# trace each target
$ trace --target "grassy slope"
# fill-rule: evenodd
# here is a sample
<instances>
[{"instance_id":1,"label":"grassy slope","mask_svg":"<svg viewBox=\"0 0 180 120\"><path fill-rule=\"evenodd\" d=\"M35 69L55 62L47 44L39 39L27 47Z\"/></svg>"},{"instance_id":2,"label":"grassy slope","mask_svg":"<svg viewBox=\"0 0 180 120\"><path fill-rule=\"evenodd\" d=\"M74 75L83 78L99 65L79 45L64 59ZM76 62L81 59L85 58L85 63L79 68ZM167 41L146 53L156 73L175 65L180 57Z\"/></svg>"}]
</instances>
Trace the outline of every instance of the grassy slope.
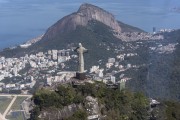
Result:
<instances>
[{"instance_id":1,"label":"grassy slope","mask_svg":"<svg viewBox=\"0 0 180 120\"><path fill-rule=\"evenodd\" d=\"M0 112L2 115L11 101L11 98L4 97L0 97Z\"/></svg>"}]
</instances>

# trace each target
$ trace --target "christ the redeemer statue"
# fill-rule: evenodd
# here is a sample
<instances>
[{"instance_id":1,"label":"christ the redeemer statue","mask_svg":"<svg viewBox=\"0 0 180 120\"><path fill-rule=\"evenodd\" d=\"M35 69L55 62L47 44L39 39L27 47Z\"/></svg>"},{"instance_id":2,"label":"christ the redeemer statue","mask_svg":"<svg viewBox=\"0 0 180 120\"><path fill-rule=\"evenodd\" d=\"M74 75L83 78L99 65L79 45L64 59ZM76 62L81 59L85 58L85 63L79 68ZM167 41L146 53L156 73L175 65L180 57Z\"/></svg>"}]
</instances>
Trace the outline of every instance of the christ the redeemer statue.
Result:
<instances>
[{"instance_id":1,"label":"christ the redeemer statue","mask_svg":"<svg viewBox=\"0 0 180 120\"><path fill-rule=\"evenodd\" d=\"M84 60L83 53L87 52L88 50L87 49L83 47L81 43L79 43L79 48L78 46L75 50L78 54L79 58L79 62L78 71L76 74L76 78L80 79L81 80L85 79L84 65Z\"/></svg>"}]
</instances>

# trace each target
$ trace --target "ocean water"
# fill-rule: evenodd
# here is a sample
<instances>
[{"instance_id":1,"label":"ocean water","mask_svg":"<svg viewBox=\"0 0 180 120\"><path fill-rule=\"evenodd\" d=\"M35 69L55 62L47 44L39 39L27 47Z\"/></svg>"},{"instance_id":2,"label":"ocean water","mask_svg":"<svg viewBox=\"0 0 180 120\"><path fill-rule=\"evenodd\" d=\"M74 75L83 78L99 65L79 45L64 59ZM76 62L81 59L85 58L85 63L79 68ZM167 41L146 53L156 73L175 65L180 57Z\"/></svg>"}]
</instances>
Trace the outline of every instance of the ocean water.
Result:
<instances>
[{"instance_id":1,"label":"ocean water","mask_svg":"<svg viewBox=\"0 0 180 120\"><path fill-rule=\"evenodd\" d=\"M110 12L115 15L116 19L123 22L140 28L151 33L154 26L158 29L164 28L175 29L180 29L180 13L171 11L172 8L176 7L180 7L180 1L178 0L119 0L114 1L110 0L38 0L0 0L0 51L4 48L9 47L23 43L28 40L40 35L44 33L47 29L49 27L64 16L76 11L82 3L90 3L98 6Z\"/></svg>"}]
</instances>

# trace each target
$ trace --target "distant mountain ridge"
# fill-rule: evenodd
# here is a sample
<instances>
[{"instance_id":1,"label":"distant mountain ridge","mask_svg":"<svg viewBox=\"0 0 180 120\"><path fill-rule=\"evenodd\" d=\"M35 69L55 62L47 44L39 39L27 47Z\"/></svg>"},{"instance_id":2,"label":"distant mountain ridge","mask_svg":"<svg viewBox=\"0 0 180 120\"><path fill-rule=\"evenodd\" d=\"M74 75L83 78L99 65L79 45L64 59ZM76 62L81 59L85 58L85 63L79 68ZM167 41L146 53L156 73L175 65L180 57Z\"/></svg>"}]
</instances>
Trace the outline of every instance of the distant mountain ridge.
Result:
<instances>
[{"instance_id":1,"label":"distant mountain ridge","mask_svg":"<svg viewBox=\"0 0 180 120\"><path fill-rule=\"evenodd\" d=\"M113 15L107 11L102 9L102 8L86 3L84 4L82 4L78 10L78 11L64 17L55 23L55 24L48 28L42 39L42 41L45 41L55 39L61 34L68 33L73 31L77 29L79 26L84 27L88 27L88 23L92 21L96 21L101 23L108 27L107 29L112 32L110 33L117 38L122 41L128 41L147 40L151 40L149 39L158 40L163 39L163 36L159 35L156 35L148 33L138 28L124 23L116 20L114 16L115 15Z\"/></svg>"},{"instance_id":2,"label":"distant mountain ridge","mask_svg":"<svg viewBox=\"0 0 180 120\"><path fill-rule=\"evenodd\" d=\"M0 54L1 55L9 57L14 56L21 56L27 54L34 53L40 51L44 51L50 49L64 49L67 44L72 43L77 43L82 42L79 37L72 35L75 37L71 38L71 34L73 33L74 34L81 31L81 30L83 26L87 34L90 29L92 35L89 34L91 33L85 35L86 37L85 39L90 36L94 36L92 37L97 38L108 40L108 42L112 42L112 40L117 40L118 42L123 41L127 41L128 38L129 40L129 33L135 33L133 32L140 33L144 33L144 31L140 29L124 23L116 20L114 16L110 13L97 6L86 3L85 3L83 4L82 4L78 10L78 11L64 17L58 21L53 25L47 29L41 40L37 41L37 42L32 44L29 48L25 49L20 48L18 47L15 49L10 49L8 48L3 50ZM94 26L90 23L96 23L93 25L96 25L97 27ZM136 39L137 38L133 36L130 38L134 38ZM107 37L102 37L104 36L109 36ZM106 31L107 32L102 32L102 31ZM80 35L83 33L77 33L80 34ZM96 30L92 29L96 28ZM98 34L101 33L101 35ZM128 35L125 34L127 33ZM122 36L120 35L123 34Z\"/></svg>"},{"instance_id":3,"label":"distant mountain ridge","mask_svg":"<svg viewBox=\"0 0 180 120\"><path fill-rule=\"evenodd\" d=\"M115 17L110 13L96 6L90 4L84 3L86 4L82 4L77 12L75 12L65 17L58 21L52 26L47 30L46 34L45 34L43 39L46 39L51 38L55 36L60 33L68 32L76 29L78 25L79 26L86 26L90 20L96 20L103 23L111 28L116 31L119 32L121 31L121 28L118 23L115 19Z\"/></svg>"}]
</instances>

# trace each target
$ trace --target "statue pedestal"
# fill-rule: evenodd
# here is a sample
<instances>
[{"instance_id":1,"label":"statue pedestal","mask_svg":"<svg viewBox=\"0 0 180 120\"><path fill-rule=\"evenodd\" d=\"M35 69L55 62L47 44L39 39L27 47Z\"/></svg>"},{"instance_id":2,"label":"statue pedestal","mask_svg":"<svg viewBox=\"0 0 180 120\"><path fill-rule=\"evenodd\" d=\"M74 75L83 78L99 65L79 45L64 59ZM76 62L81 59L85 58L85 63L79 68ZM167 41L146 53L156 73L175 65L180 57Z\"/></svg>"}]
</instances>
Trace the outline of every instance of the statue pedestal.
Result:
<instances>
[{"instance_id":1,"label":"statue pedestal","mask_svg":"<svg viewBox=\"0 0 180 120\"><path fill-rule=\"evenodd\" d=\"M83 80L87 79L86 78L86 77L85 73L82 73L76 72L76 79Z\"/></svg>"}]
</instances>

